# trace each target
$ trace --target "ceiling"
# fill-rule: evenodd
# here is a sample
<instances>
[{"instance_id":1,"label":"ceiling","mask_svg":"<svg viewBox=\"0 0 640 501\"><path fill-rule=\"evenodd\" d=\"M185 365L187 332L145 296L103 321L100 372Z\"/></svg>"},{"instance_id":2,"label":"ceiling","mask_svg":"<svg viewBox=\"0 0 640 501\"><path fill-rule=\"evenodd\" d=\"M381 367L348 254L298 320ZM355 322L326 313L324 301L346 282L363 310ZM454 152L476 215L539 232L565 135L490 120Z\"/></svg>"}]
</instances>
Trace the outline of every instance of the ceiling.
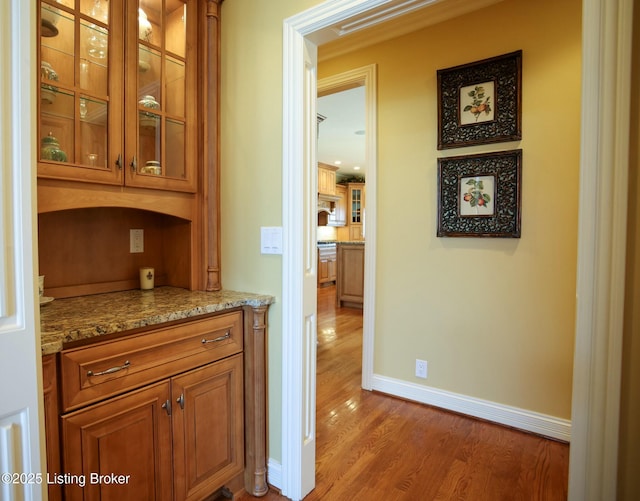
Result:
<instances>
[{"instance_id":1,"label":"ceiling","mask_svg":"<svg viewBox=\"0 0 640 501\"><path fill-rule=\"evenodd\" d=\"M382 3L379 9L363 19L326 28L327 33L317 33L315 42L319 45L318 57L319 62L359 49L389 40L403 35L488 6L502 0L390 0ZM366 176L365 142L366 136L361 133L365 128L365 107L364 86L320 97L317 102L317 112L326 118L319 124L317 156L320 162L333 165L336 160L342 161L338 173ZM360 170L354 170L354 166L360 166ZM380 24L374 24L383 20Z\"/></svg>"},{"instance_id":2,"label":"ceiling","mask_svg":"<svg viewBox=\"0 0 640 501\"><path fill-rule=\"evenodd\" d=\"M318 126L318 144L317 153L318 161L326 164L338 166L340 174L350 174L364 176L366 171L365 152L365 88L362 86L320 97L317 102L317 113L325 118Z\"/></svg>"}]
</instances>

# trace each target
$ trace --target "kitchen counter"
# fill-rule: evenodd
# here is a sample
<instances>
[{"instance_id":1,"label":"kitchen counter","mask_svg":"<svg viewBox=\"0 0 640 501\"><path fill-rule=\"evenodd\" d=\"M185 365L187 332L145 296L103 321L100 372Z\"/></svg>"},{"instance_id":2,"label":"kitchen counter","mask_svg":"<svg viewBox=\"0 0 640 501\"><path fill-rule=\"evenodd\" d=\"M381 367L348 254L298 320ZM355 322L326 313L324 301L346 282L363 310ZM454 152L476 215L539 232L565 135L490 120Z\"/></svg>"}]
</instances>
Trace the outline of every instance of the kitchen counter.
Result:
<instances>
[{"instance_id":1,"label":"kitchen counter","mask_svg":"<svg viewBox=\"0 0 640 501\"><path fill-rule=\"evenodd\" d=\"M149 291L133 290L62 299L58 299L40 308L41 328L41 349L43 356L61 351L65 343L166 323L243 306L259 307L272 304L275 300L273 296L224 290L216 292L193 291L172 287L159 287Z\"/></svg>"},{"instance_id":2,"label":"kitchen counter","mask_svg":"<svg viewBox=\"0 0 640 501\"><path fill-rule=\"evenodd\" d=\"M318 240L317 245L321 246L322 245L364 245L365 241L362 240L346 241L330 240L332 241L319 241Z\"/></svg>"}]
</instances>

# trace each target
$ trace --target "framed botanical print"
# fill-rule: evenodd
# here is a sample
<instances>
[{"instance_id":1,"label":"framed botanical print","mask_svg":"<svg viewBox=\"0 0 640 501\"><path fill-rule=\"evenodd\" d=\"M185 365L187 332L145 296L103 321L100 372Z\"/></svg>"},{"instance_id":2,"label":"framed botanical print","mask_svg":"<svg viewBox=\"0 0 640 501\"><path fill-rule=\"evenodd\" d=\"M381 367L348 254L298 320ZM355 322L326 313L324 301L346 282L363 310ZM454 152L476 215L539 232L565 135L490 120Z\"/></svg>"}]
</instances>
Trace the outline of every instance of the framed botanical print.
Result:
<instances>
[{"instance_id":1,"label":"framed botanical print","mask_svg":"<svg viewBox=\"0 0 640 501\"><path fill-rule=\"evenodd\" d=\"M519 238L521 231L521 189L522 149L444 158L438 159L438 216L437 237L492 237Z\"/></svg>"},{"instance_id":2,"label":"framed botanical print","mask_svg":"<svg viewBox=\"0 0 640 501\"><path fill-rule=\"evenodd\" d=\"M522 136L521 131L521 88L522 50L475 62L437 71L438 89L438 150L489 143L520 140Z\"/></svg>"}]
</instances>

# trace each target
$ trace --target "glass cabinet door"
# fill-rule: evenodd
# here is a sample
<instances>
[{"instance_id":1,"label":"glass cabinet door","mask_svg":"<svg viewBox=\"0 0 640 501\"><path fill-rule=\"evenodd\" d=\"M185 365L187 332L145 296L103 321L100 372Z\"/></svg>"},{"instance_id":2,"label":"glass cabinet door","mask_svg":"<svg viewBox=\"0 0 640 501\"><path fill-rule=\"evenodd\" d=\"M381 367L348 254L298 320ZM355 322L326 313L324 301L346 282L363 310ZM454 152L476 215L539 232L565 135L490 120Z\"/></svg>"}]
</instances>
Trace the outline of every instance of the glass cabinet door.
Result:
<instances>
[{"instance_id":1,"label":"glass cabinet door","mask_svg":"<svg viewBox=\"0 0 640 501\"><path fill-rule=\"evenodd\" d=\"M39 47L40 70L39 107L39 124L40 152L39 177L59 177L113 183L120 183L121 173L111 158L113 150L118 148L118 135L113 126L121 114L115 113L109 83L113 75L112 52L114 47L110 36L114 28L111 22L113 1L101 0L42 0L40 4Z\"/></svg>"},{"instance_id":2,"label":"glass cabinet door","mask_svg":"<svg viewBox=\"0 0 640 501\"><path fill-rule=\"evenodd\" d=\"M352 188L351 193L351 223L362 223L361 215L362 217L362 190L359 188Z\"/></svg>"},{"instance_id":3,"label":"glass cabinet door","mask_svg":"<svg viewBox=\"0 0 640 501\"><path fill-rule=\"evenodd\" d=\"M127 127L135 126L135 130L127 129L127 149L130 176L128 184L184 191L194 191L195 185L193 170L195 162L187 152L195 152L195 135L188 122L194 122L194 111L195 79L193 74L195 67L190 47L194 47L194 39L195 23L186 20L195 20L196 2L181 0L140 0L136 8L134 1L128 8L129 20L135 19L135 25L129 21L128 25L136 35L135 45L128 47L127 78L136 83L133 96L128 96L128 102L136 113L127 114Z\"/></svg>"}]
</instances>

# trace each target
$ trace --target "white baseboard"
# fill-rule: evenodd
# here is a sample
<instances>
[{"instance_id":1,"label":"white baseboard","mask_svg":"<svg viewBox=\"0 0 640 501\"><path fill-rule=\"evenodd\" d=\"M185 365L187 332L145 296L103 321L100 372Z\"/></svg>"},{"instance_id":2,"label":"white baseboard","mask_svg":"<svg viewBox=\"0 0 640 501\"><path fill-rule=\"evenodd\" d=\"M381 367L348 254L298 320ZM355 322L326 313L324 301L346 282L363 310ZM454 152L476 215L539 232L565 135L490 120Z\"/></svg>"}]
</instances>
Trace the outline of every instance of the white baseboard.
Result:
<instances>
[{"instance_id":1,"label":"white baseboard","mask_svg":"<svg viewBox=\"0 0 640 501\"><path fill-rule=\"evenodd\" d=\"M267 464L267 480L268 484L282 491L282 467L281 463L269 457Z\"/></svg>"},{"instance_id":2,"label":"white baseboard","mask_svg":"<svg viewBox=\"0 0 640 501\"><path fill-rule=\"evenodd\" d=\"M523 409L467 396L374 374L372 389L387 394L457 412L563 441L570 442L571 432L571 421Z\"/></svg>"}]
</instances>

